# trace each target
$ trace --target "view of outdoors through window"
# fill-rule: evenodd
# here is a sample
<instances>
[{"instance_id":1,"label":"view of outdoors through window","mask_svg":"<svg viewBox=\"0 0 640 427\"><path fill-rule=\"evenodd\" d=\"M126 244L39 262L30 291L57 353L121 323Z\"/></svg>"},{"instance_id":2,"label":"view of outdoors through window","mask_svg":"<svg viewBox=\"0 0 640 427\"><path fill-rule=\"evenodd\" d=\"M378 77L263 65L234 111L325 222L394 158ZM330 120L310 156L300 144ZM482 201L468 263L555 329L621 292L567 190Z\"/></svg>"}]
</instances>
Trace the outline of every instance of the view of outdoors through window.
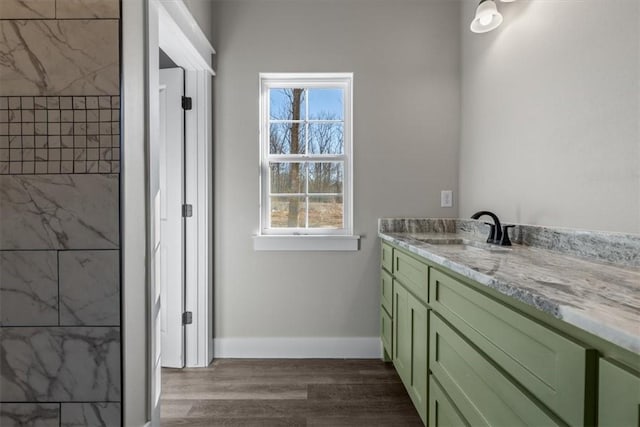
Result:
<instances>
[{"instance_id":1,"label":"view of outdoors through window","mask_svg":"<svg viewBox=\"0 0 640 427\"><path fill-rule=\"evenodd\" d=\"M270 227L275 228L344 228L343 188L344 168L344 90L340 88L271 88L269 92L269 177Z\"/></svg>"}]
</instances>

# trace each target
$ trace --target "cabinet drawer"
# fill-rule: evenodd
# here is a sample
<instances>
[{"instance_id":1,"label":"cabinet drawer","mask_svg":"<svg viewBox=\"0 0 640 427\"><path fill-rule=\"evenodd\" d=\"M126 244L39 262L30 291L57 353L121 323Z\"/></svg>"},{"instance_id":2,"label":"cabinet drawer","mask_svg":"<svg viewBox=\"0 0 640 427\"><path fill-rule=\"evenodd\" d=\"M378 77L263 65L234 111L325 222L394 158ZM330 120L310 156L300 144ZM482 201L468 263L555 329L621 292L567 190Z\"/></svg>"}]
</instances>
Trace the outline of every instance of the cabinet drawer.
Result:
<instances>
[{"instance_id":1,"label":"cabinet drawer","mask_svg":"<svg viewBox=\"0 0 640 427\"><path fill-rule=\"evenodd\" d=\"M602 427L640 426L640 377L616 364L602 358L599 363L599 398L598 425Z\"/></svg>"},{"instance_id":2,"label":"cabinet drawer","mask_svg":"<svg viewBox=\"0 0 640 427\"><path fill-rule=\"evenodd\" d=\"M563 425L562 421L553 419L491 363L473 346L431 311L430 320L430 369L435 377L465 419L473 426L542 426Z\"/></svg>"},{"instance_id":3,"label":"cabinet drawer","mask_svg":"<svg viewBox=\"0 0 640 427\"><path fill-rule=\"evenodd\" d=\"M393 273L393 248L388 244L383 241L381 244L381 266L385 269L390 273Z\"/></svg>"},{"instance_id":4,"label":"cabinet drawer","mask_svg":"<svg viewBox=\"0 0 640 427\"><path fill-rule=\"evenodd\" d=\"M431 427L465 427L470 425L459 412L455 406L442 390L437 382L432 375L429 375L429 421L428 425Z\"/></svg>"},{"instance_id":5,"label":"cabinet drawer","mask_svg":"<svg viewBox=\"0 0 640 427\"><path fill-rule=\"evenodd\" d=\"M381 308L381 338L384 350L388 355L392 355L392 336L393 326L391 318L384 308Z\"/></svg>"},{"instance_id":6,"label":"cabinet drawer","mask_svg":"<svg viewBox=\"0 0 640 427\"><path fill-rule=\"evenodd\" d=\"M594 391L589 389L594 382L586 375L593 375L596 358L596 352L589 350L475 290L432 268L430 272L430 302L432 308L529 391L570 425L583 426L594 422L592 409L595 403L590 400Z\"/></svg>"},{"instance_id":7,"label":"cabinet drawer","mask_svg":"<svg viewBox=\"0 0 640 427\"><path fill-rule=\"evenodd\" d=\"M392 276L383 269L381 272L381 304L387 311L393 317L393 281Z\"/></svg>"},{"instance_id":8,"label":"cabinet drawer","mask_svg":"<svg viewBox=\"0 0 640 427\"><path fill-rule=\"evenodd\" d=\"M424 303L428 303L428 299L429 295L428 290L429 286L428 279L428 266L415 258L398 250L394 250L394 277L400 282L410 291Z\"/></svg>"}]
</instances>

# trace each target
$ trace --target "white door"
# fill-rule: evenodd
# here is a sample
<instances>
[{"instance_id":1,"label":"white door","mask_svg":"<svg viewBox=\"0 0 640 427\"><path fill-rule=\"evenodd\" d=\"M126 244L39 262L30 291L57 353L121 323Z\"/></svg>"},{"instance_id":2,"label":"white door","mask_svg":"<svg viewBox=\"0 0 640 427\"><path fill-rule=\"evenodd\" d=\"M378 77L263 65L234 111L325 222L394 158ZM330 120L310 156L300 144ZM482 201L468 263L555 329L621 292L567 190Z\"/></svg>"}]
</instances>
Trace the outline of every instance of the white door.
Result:
<instances>
[{"instance_id":1,"label":"white door","mask_svg":"<svg viewBox=\"0 0 640 427\"><path fill-rule=\"evenodd\" d=\"M161 240L159 245L160 265L160 280L161 358L163 367L181 368L185 367L185 339L183 317L185 305L185 230L183 213L184 195L184 111L182 105L182 99L184 91L184 72L182 68L160 69L160 141L161 149L159 163L160 193L160 230Z\"/></svg>"}]
</instances>

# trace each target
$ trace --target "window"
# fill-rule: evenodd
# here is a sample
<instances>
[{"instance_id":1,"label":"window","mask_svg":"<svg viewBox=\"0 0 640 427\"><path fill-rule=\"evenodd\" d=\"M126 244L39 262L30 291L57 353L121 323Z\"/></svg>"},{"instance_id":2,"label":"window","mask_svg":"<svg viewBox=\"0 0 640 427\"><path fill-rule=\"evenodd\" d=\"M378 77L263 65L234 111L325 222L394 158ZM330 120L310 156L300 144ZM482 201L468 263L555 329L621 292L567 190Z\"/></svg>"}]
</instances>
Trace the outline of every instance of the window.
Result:
<instances>
[{"instance_id":1,"label":"window","mask_svg":"<svg viewBox=\"0 0 640 427\"><path fill-rule=\"evenodd\" d=\"M260 74L261 210L260 214L261 236L286 236L298 238L308 236L316 238L311 246L317 246L319 236L349 236L353 241L352 209L352 127L351 119L352 74ZM301 249L299 243L295 247Z\"/></svg>"}]
</instances>

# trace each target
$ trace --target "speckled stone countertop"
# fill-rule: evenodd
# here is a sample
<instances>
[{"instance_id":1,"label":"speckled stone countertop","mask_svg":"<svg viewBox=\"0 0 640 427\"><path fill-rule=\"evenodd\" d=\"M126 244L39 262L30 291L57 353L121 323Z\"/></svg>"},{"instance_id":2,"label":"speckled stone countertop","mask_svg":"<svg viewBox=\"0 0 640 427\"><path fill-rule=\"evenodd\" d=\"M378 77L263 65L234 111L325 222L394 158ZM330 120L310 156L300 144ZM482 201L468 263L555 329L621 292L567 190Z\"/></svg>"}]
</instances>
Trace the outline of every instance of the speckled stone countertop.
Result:
<instances>
[{"instance_id":1,"label":"speckled stone countertop","mask_svg":"<svg viewBox=\"0 0 640 427\"><path fill-rule=\"evenodd\" d=\"M592 236L588 232L532 226L517 226L514 235L514 245L507 249L484 243L488 229L482 222L465 220L419 219L382 219L379 223L379 236L384 240L524 303L631 351L640 354L640 266L636 265L640 251L640 236L610 233L610 241L606 233L596 233ZM456 244L439 244L443 239ZM556 247L550 241L565 242ZM532 246L535 241L540 247Z\"/></svg>"}]
</instances>

